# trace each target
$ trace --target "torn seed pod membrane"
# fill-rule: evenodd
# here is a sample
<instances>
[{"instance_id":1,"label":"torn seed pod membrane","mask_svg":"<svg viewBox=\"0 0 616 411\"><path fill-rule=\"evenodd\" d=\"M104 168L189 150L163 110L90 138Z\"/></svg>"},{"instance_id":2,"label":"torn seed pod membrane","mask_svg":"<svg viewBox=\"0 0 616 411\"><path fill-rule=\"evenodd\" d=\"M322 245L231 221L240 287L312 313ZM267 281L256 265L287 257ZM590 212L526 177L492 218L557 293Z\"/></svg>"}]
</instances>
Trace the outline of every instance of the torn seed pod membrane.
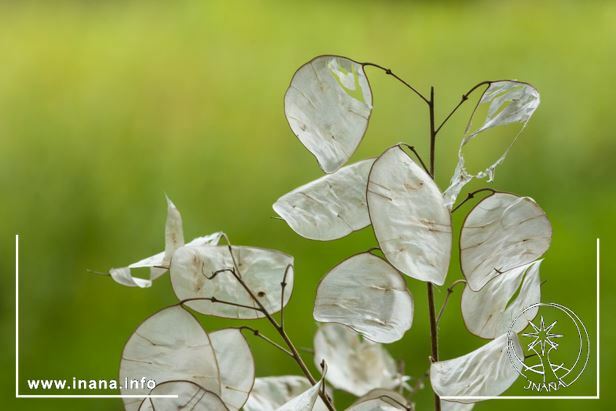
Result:
<instances>
[{"instance_id":1,"label":"torn seed pod membrane","mask_svg":"<svg viewBox=\"0 0 616 411\"><path fill-rule=\"evenodd\" d=\"M285 112L291 130L314 157L325 175L283 194L272 207L294 232L309 240L328 241L344 237L370 225L376 241L341 261L324 275L317 287L313 315L318 325L314 340L314 370L302 356L285 328L285 307L291 299L295 276L293 256L281 251L233 244L222 231L184 242L182 214L168 198L164 251L124 267L110 270L111 278L124 286L146 288L168 271L178 304L161 310L139 325L124 347L120 369L121 378L154 378L156 389L122 390L122 394L154 397L125 399L126 410L235 410L258 411L281 410L307 411L335 410L335 389L358 397L347 411L415 410L415 396L428 377L435 395L436 410L469 410L480 396L499 396L516 381L518 374L507 362L507 349L521 350L516 336L538 312L529 309L508 339L507 328L518 312L541 301L539 266L553 236L550 223L540 206L528 197L486 189L474 191L454 208L457 198L470 179L494 179L494 169L505 160L508 151L539 105L539 93L529 84L516 81L483 81L464 94L461 102L438 124L434 118L434 92L426 96L388 69L373 63L362 63L340 56L327 55L317 57L300 67L293 77L284 98ZM478 349L457 358L442 360L434 356L425 376L410 377L383 345L401 340L412 327L416 307L406 281L425 282L431 297L433 288L446 285L451 260L453 237L452 213L482 192L489 192L469 211L460 230L460 271L464 277L448 281L465 284L460 309L467 330L489 342L478 342ZM430 160L425 162L414 148L403 143L387 148L375 157L347 164L366 133L374 105L366 68L377 69L395 79L428 105L430 116ZM461 133L457 164L448 188L443 193L434 180L434 147L440 130L470 96L483 88L465 131ZM520 126L509 138L510 144L487 168L475 173L468 172L463 149L486 136L486 131L513 124ZM298 375L255 377L255 363L246 336L264 340L296 363ZM206 331L195 316L212 316L246 321L244 326ZM437 326L446 306L446 299L436 319L434 303L430 298L432 348L438 341ZM261 330L248 325L252 319L264 319L269 328ZM133 271L139 268L150 269L148 278L135 277ZM439 396L463 398L456 402L440 400ZM427 353L417 352L417 361L425 361ZM414 330L427 336L429 330Z\"/></svg>"}]
</instances>

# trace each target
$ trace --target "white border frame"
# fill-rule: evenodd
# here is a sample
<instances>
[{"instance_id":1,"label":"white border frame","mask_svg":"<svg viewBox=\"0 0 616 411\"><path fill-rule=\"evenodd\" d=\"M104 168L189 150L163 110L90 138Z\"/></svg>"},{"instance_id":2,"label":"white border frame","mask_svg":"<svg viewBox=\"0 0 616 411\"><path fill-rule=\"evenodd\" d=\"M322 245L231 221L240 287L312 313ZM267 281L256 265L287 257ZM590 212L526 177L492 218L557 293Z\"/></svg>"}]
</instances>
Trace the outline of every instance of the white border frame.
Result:
<instances>
[{"instance_id":1,"label":"white border frame","mask_svg":"<svg viewBox=\"0 0 616 411\"><path fill-rule=\"evenodd\" d=\"M156 395L115 395L111 394L87 395L46 394L20 394L19 391L19 308L19 234L15 234L15 239L15 399L32 398L144 398L178 398L178 394Z\"/></svg>"}]
</instances>

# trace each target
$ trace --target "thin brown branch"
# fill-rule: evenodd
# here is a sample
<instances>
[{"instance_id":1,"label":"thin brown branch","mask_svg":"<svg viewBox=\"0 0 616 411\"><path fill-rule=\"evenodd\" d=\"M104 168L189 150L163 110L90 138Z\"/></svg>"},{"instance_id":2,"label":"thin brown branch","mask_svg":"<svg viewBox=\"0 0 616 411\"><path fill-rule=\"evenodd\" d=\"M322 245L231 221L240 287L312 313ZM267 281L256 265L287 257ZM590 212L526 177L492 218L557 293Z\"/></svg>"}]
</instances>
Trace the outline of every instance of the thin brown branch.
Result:
<instances>
[{"instance_id":1,"label":"thin brown branch","mask_svg":"<svg viewBox=\"0 0 616 411\"><path fill-rule=\"evenodd\" d=\"M430 357L432 362L438 361L438 330L436 318L434 298L433 284L429 282L427 284L428 304L430 324L431 348L431 355ZM435 173L435 155L436 135L434 109L434 87L431 87L430 92L430 99L428 102L429 107L430 143L430 169L429 173L434 181ZM434 392L434 405L435 411L441 411L441 403L440 398L436 392Z\"/></svg>"},{"instance_id":2,"label":"thin brown branch","mask_svg":"<svg viewBox=\"0 0 616 411\"><path fill-rule=\"evenodd\" d=\"M312 374L285 330L268 311L249 286L245 282L242 278L240 270L234 255L232 247L227 237L226 238L228 245L228 249L233 262L234 268L231 272L238 282L244 289L250 297L258 306L267 319L285 342L293 358L312 385L316 385L317 381ZM330 411L336 411L331 401L327 395L320 395L324 403Z\"/></svg>"},{"instance_id":3,"label":"thin brown branch","mask_svg":"<svg viewBox=\"0 0 616 411\"><path fill-rule=\"evenodd\" d=\"M427 98L415 88L407 82L394 73L393 73L391 69L382 66L374 63L369 62L359 63L364 67L374 67L379 69L385 72L386 74L391 76L400 82L422 99L425 103L430 104Z\"/></svg>"},{"instance_id":4,"label":"thin brown branch","mask_svg":"<svg viewBox=\"0 0 616 411\"><path fill-rule=\"evenodd\" d=\"M219 299L215 297L194 297L192 298L184 299L177 304L184 305L189 302L194 301L208 301L213 303L217 303L242 308L253 310L258 312L262 312L262 308L242 304L224 300Z\"/></svg>"},{"instance_id":5,"label":"thin brown branch","mask_svg":"<svg viewBox=\"0 0 616 411\"><path fill-rule=\"evenodd\" d=\"M464 95L463 95L461 100L446 117L436 129L435 131L438 135L438 133L441 129L453 115L459 108L459 107L469 98Z\"/></svg>"},{"instance_id":6,"label":"thin brown branch","mask_svg":"<svg viewBox=\"0 0 616 411\"><path fill-rule=\"evenodd\" d=\"M466 284L466 280L462 279L459 279L455 281L447 288L447 293L444 301L439 311L439 313L436 320L437 324L438 325L443 315L449 300L450 295L452 294L457 284Z\"/></svg>"},{"instance_id":7,"label":"thin brown branch","mask_svg":"<svg viewBox=\"0 0 616 411\"><path fill-rule=\"evenodd\" d=\"M104 276L110 276L110 273L108 272L103 272L90 269L86 269L86 273L87 272L91 274L94 274Z\"/></svg>"},{"instance_id":8,"label":"thin brown branch","mask_svg":"<svg viewBox=\"0 0 616 411\"><path fill-rule=\"evenodd\" d=\"M285 292L287 284L287 276L289 272L289 271L293 269L293 266L294 265L290 264L286 267L282 281L280 285L281 285L280 314L280 326L283 330L284 328L284 315L285 303L284 305Z\"/></svg>"},{"instance_id":9,"label":"thin brown branch","mask_svg":"<svg viewBox=\"0 0 616 411\"><path fill-rule=\"evenodd\" d=\"M241 326L237 328L241 332L242 331L250 331L251 334L267 342L276 348L280 350L289 356L293 358L293 354L282 346L263 334L257 329L247 326Z\"/></svg>"},{"instance_id":10,"label":"thin brown branch","mask_svg":"<svg viewBox=\"0 0 616 411\"><path fill-rule=\"evenodd\" d=\"M481 192L491 192L493 195L497 191L491 188L482 188L469 193L468 193L466 198L450 211L453 213L457 210L463 205L470 200L474 198L475 195Z\"/></svg>"},{"instance_id":11,"label":"thin brown branch","mask_svg":"<svg viewBox=\"0 0 616 411\"><path fill-rule=\"evenodd\" d=\"M476 85L475 85L470 89L463 95L466 96L468 98L475 90L484 85L489 85L495 82L503 81L505 80L488 80L477 83Z\"/></svg>"},{"instance_id":12,"label":"thin brown branch","mask_svg":"<svg viewBox=\"0 0 616 411\"><path fill-rule=\"evenodd\" d=\"M428 168L424 162L422 158L416 150L414 146L407 144L402 143L401 145L406 147L415 154L416 157L419 161L421 165L426 172L430 174L430 172Z\"/></svg>"},{"instance_id":13,"label":"thin brown branch","mask_svg":"<svg viewBox=\"0 0 616 411\"><path fill-rule=\"evenodd\" d=\"M436 133L434 120L435 116L434 111L434 87L430 87L430 99L428 103L429 107L430 125L430 169L429 173L434 181L435 175L435 155L436 137Z\"/></svg>"},{"instance_id":14,"label":"thin brown branch","mask_svg":"<svg viewBox=\"0 0 616 411\"><path fill-rule=\"evenodd\" d=\"M211 275L208 275L203 271L204 267L202 267L202 275L208 279L209 280L213 279L218 275L222 273L233 273L234 268L227 268L214 271Z\"/></svg>"},{"instance_id":15,"label":"thin brown branch","mask_svg":"<svg viewBox=\"0 0 616 411\"><path fill-rule=\"evenodd\" d=\"M488 85L492 83L492 81L484 81L477 84L464 94L462 96L459 102L450 112L435 130L436 135L441 129L453 115L460 107L463 103L467 101L471 93L481 86L484 85Z\"/></svg>"},{"instance_id":16,"label":"thin brown branch","mask_svg":"<svg viewBox=\"0 0 616 411\"><path fill-rule=\"evenodd\" d=\"M431 362L436 362L439 360L438 353L438 331L435 310L434 296L433 287L432 283L428 282L427 284L428 294L429 313L430 323L431 347L431 354L430 358ZM435 411L440 411L440 400L439 396L435 391L434 396Z\"/></svg>"},{"instance_id":17,"label":"thin brown branch","mask_svg":"<svg viewBox=\"0 0 616 411\"><path fill-rule=\"evenodd\" d=\"M377 397L377 398L382 400L387 403L388 401L402 408L407 411L411 411L413 408L410 406L406 404L401 402L397 399L392 396L386 394L382 394Z\"/></svg>"}]
</instances>

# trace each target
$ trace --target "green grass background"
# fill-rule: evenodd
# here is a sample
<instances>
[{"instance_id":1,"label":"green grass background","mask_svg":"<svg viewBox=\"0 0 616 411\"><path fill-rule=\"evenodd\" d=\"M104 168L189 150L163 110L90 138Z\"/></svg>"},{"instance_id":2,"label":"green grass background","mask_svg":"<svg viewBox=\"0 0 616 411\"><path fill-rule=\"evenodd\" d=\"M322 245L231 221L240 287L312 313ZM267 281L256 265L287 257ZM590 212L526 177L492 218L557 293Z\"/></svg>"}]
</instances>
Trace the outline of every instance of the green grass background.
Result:
<instances>
[{"instance_id":1,"label":"green grass background","mask_svg":"<svg viewBox=\"0 0 616 411\"><path fill-rule=\"evenodd\" d=\"M613 169L615 160L616 4L597 1L412 2L324 1L177 1L114 1L2 2L0 6L0 124L1 308L0 321L3 410L117 410L121 400L14 400L14 234L21 234L20 350L21 393L27 393L26 378L116 378L122 346L136 326L151 313L176 301L167 275L148 290L125 288L106 278L86 273L86 268L101 270L128 263L162 250L166 192L183 212L187 238L218 230L226 231L234 243L282 249L296 256L296 283L286 323L298 346L310 347L315 327L311 310L316 286L323 273L347 256L376 245L370 228L327 244L302 239L272 215L271 204L282 194L320 175L316 162L291 133L283 114L282 97L295 69L317 54L332 53L386 65L423 91L435 85L438 117L442 118L466 90L483 79L515 78L531 82L542 92L542 104L503 166L499 167L493 187L534 197L547 212L554 227L554 241L542 267L543 299L568 305L585 320L593 341L599 333L595 326L595 238L602 237L603 259L602 398L600 402L557 401L535 402L500 401L477 405L477 410L556 409L612 409L610 387L615 381L613 262L616 194ZM427 111L413 95L378 71L369 70L375 106L369 130L354 159L373 157L400 140L415 145L427 156ZM397 357L405 360L409 374L420 376L428 367L429 344L425 284L408 280L416 305L414 325L404 339L388 348ZM466 353L484 342L465 331L459 310L459 290L454 295L441 327L441 357L449 358ZM472 104L465 105L438 138L437 181L444 188L454 168L457 146ZM251 341L257 361L257 375L298 374L295 365L261 341ZM568 394L595 394L595 352L591 366ZM238 323L203 317L204 327L211 330ZM417 396L418 410L431 409L431 395L427 390ZM461 277L454 257L448 281ZM341 406L351 399L340 393ZM440 303L445 290L436 291ZM468 206L455 219L459 223Z\"/></svg>"}]
</instances>

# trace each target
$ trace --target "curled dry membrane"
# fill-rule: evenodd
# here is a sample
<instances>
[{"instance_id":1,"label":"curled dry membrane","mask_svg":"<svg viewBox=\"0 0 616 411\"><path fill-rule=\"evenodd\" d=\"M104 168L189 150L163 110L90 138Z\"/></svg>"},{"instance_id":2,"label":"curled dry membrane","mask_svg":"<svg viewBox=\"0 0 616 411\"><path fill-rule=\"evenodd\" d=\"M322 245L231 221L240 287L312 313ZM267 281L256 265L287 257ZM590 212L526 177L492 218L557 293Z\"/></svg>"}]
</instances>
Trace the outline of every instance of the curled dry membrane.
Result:
<instances>
[{"instance_id":1,"label":"curled dry membrane","mask_svg":"<svg viewBox=\"0 0 616 411\"><path fill-rule=\"evenodd\" d=\"M447 206L452 207L464 186L474 178L487 178L488 183L493 181L495 169L504 161L511 147L534 113L540 103L540 96L537 90L529 84L516 81L492 81L481 97L470 119L464 136L460 144L458 152L458 161L449 186L444 194ZM463 151L467 145L483 133L498 126L505 126L518 123L519 128L508 146L498 159L485 169L473 174L467 170ZM484 118L476 118L483 107L487 108L487 112ZM480 123L477 128L473 125Z\"/></svg>"},{"instance_id":2,"label":"curled dry membrane","mask_svg":"<svg viewBox=\"0 0 616 411\"><path fill-rule=\"evenodd\" d=\"M159 253L141 260L128 266L119 268L114 268L109 271L110 276L117 282L123 285L131 287L147 288L151 286L153 281L166 273L173 255L177 249L185 245L183 231L182 217L179 211L171 200L167 196L167 216L165 228L165 250ZM216 245L224 234L220 231L206 236L198 237L186 244L186 247L198 247L206 245ZM150 272L149 280L132 276L132 269L148 268Z\"/></svg>"}]
</instances>

